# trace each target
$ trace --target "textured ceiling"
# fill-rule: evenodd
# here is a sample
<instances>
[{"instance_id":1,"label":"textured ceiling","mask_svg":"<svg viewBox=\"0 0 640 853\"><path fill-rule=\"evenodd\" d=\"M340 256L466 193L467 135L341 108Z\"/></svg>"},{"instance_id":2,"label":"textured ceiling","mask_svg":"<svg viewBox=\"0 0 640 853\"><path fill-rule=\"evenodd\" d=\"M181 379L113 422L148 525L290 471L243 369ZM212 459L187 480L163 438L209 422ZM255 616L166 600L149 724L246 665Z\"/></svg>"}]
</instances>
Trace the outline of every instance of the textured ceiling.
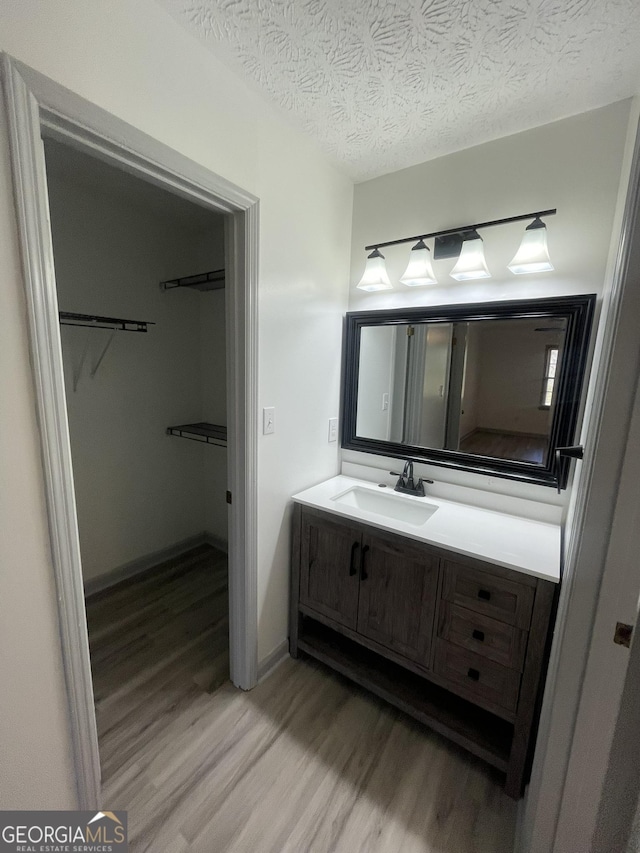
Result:
<instances>
[{"instance_id":1,"label":"textured ceiling","mask_svg":"<svg viewBox=\"0 0 640 853\"><path fill-rule=\"evenodd\" d=\"M622 99L640 91L640 0L385 0L158 0L177 20L206 42L219 57L241 74L318 141L324 151L358 181Z\"/></svg>"}]
</instances>

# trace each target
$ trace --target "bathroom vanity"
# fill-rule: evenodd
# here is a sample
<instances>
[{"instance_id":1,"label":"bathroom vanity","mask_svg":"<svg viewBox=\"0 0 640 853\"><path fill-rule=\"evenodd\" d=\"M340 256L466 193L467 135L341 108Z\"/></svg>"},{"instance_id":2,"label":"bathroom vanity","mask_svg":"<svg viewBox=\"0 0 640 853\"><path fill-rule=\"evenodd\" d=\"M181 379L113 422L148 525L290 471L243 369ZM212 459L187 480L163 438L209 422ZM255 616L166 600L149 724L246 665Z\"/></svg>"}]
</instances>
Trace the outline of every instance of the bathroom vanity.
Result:
<instances>
[{"instance_id":1,"label":"bathroom vanity","mask_svg":"<svg viewBox=\"0 0 640 853\"><path fill-rule=\"evenodd\" d=\"M294 496L290 631L290 654L306 653L330 666L506 773L506 793L518 799L529 772L556 608L561 556L560 501L545 500L546 488L560 491L568 486L571 460L581 458L582 448L577 445L583 382L587 369L595 296L587 294L526 300L424 306L350 313L346 315L343 366L341 447L349 453L370 454L406 465L396 484L385 471L343 458L343 463L361 471L363 479L338 476ZM413 480L413 464L440 467L466 472L426 489ZM537 495L535 500L507 497L513 490L496 487L499 479L521 481L520 494Z\"/></svg>"},{"instance_id":2,"label":"bathroom vanity","mask_svg":"<svg viewBox=\"0 0 640 853\"><path fill-rule=\"evenodd\" d=\"M318 659L506 773L506 793L517 799L525 783L538 715L559 580L560 526L428 495L424 498L396 494L391 487L340 476L295 496L291 592L290 651L295 658L302 652Z\"/></svg>"}]
</instances>

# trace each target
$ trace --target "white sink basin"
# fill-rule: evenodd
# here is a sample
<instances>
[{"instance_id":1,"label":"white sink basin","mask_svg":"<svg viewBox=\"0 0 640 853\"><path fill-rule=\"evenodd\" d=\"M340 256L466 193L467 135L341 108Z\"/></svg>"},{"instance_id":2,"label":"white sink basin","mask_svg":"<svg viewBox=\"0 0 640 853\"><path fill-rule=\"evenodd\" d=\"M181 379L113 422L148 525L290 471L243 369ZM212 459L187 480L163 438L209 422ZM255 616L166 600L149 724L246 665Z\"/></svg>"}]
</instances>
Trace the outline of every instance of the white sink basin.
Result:
<instances>
[{"instance_id":1,"label":"white sink basin","mask_svg":"<svg viewBox=\"0 0 640 853\"><path fill-rule=\"evenodd\" d=\"M356 508L360 510L416 526L424 524L436 511L438 507L427 502L422 498L412 499L393 493L378 491L358 486L354 486L346 491L333 497L332 500L337 503Z\"/></svg>"}]
</instances>

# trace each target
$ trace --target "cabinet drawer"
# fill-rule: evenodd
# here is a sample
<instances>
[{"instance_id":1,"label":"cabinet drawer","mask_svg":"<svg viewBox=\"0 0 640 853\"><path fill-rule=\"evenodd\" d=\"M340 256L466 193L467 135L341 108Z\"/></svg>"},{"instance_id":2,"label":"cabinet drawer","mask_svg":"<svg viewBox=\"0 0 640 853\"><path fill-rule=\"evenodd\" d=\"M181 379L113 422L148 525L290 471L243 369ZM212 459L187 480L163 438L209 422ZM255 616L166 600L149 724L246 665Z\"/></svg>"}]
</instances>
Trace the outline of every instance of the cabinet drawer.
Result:
<instances>
[{"instance_id":1,"label":"cabinet drawer","mask_svg":"<svg viewBox=\"0 0 640 853\"><path fill-rule=\"evenodd\" d=\"M442 590L442 598L454 604L490 617L499 621L525 630L529 628L535 592L533 586L514 579L492 574L462 564L446 561L444 565L444 574Z\"/></svg>"},{"instance_id":2,"label":"cabinet drawer","mask_svg":"<svg viewBox=\"0 0 640 853\"><path fill-rule=\"evenodd\" d=\"M443 601L440 605L438 628L438 636L453 644L467 649L507 667L522 672L527 639L527 632L474 611Z\"/></svg>"},{"instance_id":3,"label":"cabinet drawer","mask_svg":"<svg viewBox=\"0 0 640 853\"><path fill-rule=\"evenodd\" d=\"M438 638L436 645L436 651L433 670L442 678L461 688L465 697L477 702L490 710L494 708L501 708L514 714L517 707L520 682L520 673L489 660L479 655Z\"/></svg>"}]
</instances>

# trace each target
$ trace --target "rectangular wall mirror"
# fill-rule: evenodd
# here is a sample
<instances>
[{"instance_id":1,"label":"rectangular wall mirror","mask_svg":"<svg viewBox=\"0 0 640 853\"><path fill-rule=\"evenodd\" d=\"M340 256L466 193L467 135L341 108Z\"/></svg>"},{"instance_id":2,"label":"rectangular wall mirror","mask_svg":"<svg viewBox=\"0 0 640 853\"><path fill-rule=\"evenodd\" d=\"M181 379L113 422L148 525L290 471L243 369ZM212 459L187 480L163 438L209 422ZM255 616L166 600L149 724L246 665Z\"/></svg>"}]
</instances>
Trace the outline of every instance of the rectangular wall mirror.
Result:
<instances>
[{"instance_id":1,"label":"rectangular wall mirror","mask_svg":"<svg viewBox=\"0 0 640 853\"><path fill-rule=\"evenodd\" d=\"M343 379L343 448L404 458L550 485L566 486L568 460L556 458L556 449L574 443L595 300L595 295L523 301L459 305L349 313L346 322Z\"/></svg>"}]
</instances>

